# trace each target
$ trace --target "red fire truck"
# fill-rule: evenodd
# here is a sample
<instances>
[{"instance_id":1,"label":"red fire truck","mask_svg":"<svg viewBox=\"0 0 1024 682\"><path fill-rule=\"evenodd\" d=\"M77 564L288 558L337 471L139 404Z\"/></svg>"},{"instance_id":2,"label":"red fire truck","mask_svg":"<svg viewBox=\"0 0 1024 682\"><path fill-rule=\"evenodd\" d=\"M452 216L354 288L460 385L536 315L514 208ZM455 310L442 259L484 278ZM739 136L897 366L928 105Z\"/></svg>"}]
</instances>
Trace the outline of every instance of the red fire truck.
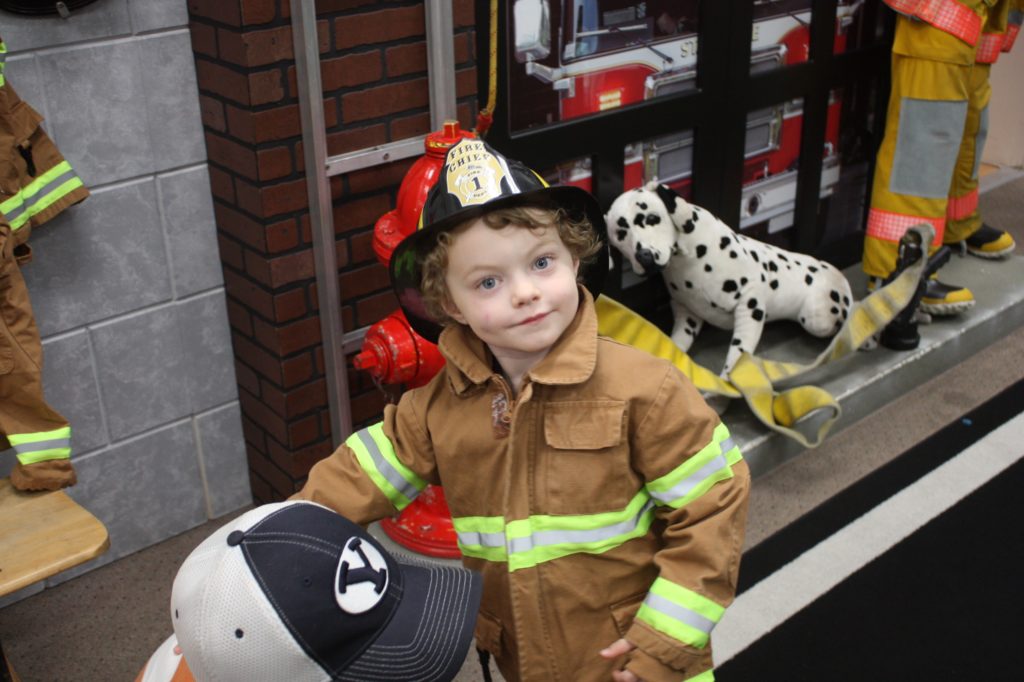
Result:
<instances>
[{"instance_id":1,"label":"red fire truck","mask_svg":"<svg viewBox=\"0 0 1024 682\"><path fill-rule=\"evenodd\" d=\"M568 120L696 87L697 0L517 0L511 4L512 50L510 85L510 125L515 130ZM766 222L769 234L792 225L803 102L796 99L748 113L740 228ZM754 0L751 71L755 73L808 60L810 0ZM693 131L682 131L652 139L639 140L625 148L625 190L656 178L688 196L692 168ZM839 177L839 99L834 93L830 101L820 196L829 196ZM863 0L839 1L835 33L835 51L845 50L847 32ZM581 158L558 167L558 181L590 189L590 160Z\"/></svg>"}]
</instances>

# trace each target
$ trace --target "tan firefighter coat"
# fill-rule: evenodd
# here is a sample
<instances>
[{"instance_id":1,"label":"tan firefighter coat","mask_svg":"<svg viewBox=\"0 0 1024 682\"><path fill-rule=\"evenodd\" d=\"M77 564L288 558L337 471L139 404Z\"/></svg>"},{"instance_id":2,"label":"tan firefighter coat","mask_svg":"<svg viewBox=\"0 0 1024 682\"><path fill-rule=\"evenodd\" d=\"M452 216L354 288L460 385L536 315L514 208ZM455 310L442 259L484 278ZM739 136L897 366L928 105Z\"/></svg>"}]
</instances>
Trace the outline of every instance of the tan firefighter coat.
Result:
<instances>
[{"instance_id":1,"label":"tan firefighter coat","mask_svg":"<svg viewBox=\"0 0 1024 682\"><path fill-rule=\"evenodd\" d=\"M397 406L387 406L382 423L355 433L329 457L316 465L297 497L322 503L363 524L394 514L429 483L443 485L466 566L484 573L484 597L476 632L477 646L492 652L506 680L608 680L626 661L605 661L597 652L623 636L637 646L627 666L645 680L711 679L710 632L733 597L737 580L749 486L749 472L726 428L686 378L670 364L597 334L597 320L590 294L581 289L582 302L576 318L547 357L531 371L515 401L484 344L465 327L446 328L438 344L448 363L429 385L405 393Z\"/></svg>"}]
</instances>

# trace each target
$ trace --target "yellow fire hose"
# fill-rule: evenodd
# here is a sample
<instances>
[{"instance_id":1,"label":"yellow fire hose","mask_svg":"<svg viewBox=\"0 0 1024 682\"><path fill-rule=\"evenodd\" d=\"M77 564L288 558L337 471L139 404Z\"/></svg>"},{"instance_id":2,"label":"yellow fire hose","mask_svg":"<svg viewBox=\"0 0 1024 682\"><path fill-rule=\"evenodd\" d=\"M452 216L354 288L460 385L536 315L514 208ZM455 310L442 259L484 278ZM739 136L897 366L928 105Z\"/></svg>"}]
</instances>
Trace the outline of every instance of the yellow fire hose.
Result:
<instances>
[{"instance_id":1,"label":"yellow fire hose","mask_svg":"<svg viewBox=\"0 0 1024 682\"><path fill-rule=\"evenodd\" d=\"M828 392L818 386L804 385L777 391L775 386L853 353L871 337L880 332L912 301L927 259L923 257L902 272L895 280L853 304L846 322L823 352L809 364L775 361L743 353L726 380L695 362L655 325L621 304L603 295L596 300L599 333L635 347L672 362L701 391L730 398L743 398L757 418L767 427L812 448L821 443L841 413L840 405ZM797 422L822 409L826 415L817 432L809 437L796 428ZM934 235L932 226L923 224L910 229L921 232L922 244L930 244Z\"/></svg>"}]
</instances>

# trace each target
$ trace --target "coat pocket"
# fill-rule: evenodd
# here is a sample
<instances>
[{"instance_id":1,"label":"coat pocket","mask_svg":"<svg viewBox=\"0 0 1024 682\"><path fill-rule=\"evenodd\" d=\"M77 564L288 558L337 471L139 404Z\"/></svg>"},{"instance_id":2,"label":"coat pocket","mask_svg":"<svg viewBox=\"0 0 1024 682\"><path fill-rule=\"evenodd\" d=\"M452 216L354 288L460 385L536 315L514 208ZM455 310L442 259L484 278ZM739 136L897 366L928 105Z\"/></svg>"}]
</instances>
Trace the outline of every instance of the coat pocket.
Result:
<instances>
[{"instance_id":1,"label":"coat pocket","mask_svg":"<svg viewBox=\"0 0 1024 682\"><path fill-rule=\"evenodd\" d=\"M502 655L504 651L502 644L502 627L499 621L494 617L483 611L479 611L475 631L476 648L487 651L496 658Z\"/></svg>"},{"instance_id":2,"label":"coat pocket","mask_svg":"<svg viewBox=\"0 0 1024 682\"><path fill-rule=\"evenodd\" d=\"M626 402L620 401L571 401L545 404L543 436L546 446L542 452L544 488L548 493L544 512L558 514L582 514L623 509L637 492L640 484L630 465L628 441L625 435Z\"/></svg>"},{"instance_id":3,"label":"coat pocket","mask_svg":"<svg viewBox=\"0 0 1024 682\"><path fill-rule=\"evenodd\" d=\"M625 638L628 631L632 625L636 614L647 593L646 591L631 596L625 599L611 605L609 608L617 630L620 637Z\"/></svg>"}]
</instances>

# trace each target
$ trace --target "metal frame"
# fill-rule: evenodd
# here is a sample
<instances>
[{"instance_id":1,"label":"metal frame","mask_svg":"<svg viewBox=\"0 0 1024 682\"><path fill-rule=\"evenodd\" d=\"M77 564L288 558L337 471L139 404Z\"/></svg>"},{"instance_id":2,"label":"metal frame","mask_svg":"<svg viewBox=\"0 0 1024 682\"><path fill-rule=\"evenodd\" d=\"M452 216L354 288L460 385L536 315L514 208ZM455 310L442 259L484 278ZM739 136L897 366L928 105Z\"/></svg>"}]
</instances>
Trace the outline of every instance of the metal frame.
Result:
<instances>
[{"instance_id":1,"label":"metal frame","mask_svg":"<svg viewBox=\"0 0 1024 682\"><path fill-rule=\"evenodd\" d=\"M315 0L291 0L291 18L308 195L325 370L333 445L337 447L352 431L351 413L345 355L359 348L366 328L344 333L341 317L341 294L338 284L332 205L329 182L331 177L423 154L425 135L331 157L327 156L326 127L323 115ZM432 129L440 129L444 121L456 117L452 0L425 0L425 22L428 63L429 100Z\"/></svg>"},{"instance_id":2,"label":"metal frame","mask_svg":"<svg viewBox=\"0 0 1024 682\"><path fill-rule=\"evenodd\" d=\"M754 15L754 2L703 0L699 6L700 21L696 88L578 119L553 123L540 128L510 132L508 97L500 98L487 142L534 168L546 168L566 159L591 157L593 192L601 205L607 208L623 189L624 148L641 137L648 139L688 129L694 130L693 201L713 212L728 224L740 225L745 131L747 113L790 99L803 98L803 118L794 222L795 248L822 256L834 255L836 245L822 244L818 218L819 190L823 171L821 149L825 134L829 92L876 77L884 94L876 102L875 117L884 121L891 29L881 41L840 54L833 54L833 30L838 0L815 0L812 6L809 59L805 62L761 73L751 73L750 29ZM507 90L509 28L504 11L499 14L498 43L499 93ZM651 290L635 289L631 297L617 282L605 283L606 290L631 306L649 304ZM485 32L477 31L477 54L486 54L488 37ZM486 16L489 0L475 0L477 16ZM486 73L478 78L478 90L486 86Z\"/></svg>"}]
</instances>

